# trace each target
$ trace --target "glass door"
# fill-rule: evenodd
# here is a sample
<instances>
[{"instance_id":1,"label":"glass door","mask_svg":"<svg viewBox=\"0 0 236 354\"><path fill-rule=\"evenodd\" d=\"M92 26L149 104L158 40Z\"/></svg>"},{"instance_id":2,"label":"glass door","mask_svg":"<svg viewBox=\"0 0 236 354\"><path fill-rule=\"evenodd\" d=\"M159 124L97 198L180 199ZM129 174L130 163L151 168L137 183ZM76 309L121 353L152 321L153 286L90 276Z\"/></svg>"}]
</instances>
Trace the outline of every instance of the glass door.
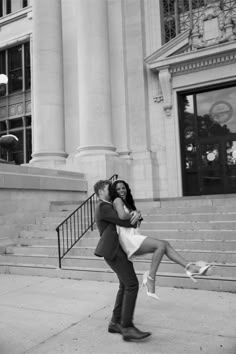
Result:
<instances>
[{"instance_id":1,"label":"glass door","mask_svg":"<svg viewBox=\"0 0 236 354\"><path fill-rule=\"evenodd\" d=\"M236 90L236 85L222 88L216 88L203 92L199 91L180 95L179 100L180 133L181 141L182 163L183 189L185 195L236 193L236 102L235 98Z\"/></svg>"}]
</instances>

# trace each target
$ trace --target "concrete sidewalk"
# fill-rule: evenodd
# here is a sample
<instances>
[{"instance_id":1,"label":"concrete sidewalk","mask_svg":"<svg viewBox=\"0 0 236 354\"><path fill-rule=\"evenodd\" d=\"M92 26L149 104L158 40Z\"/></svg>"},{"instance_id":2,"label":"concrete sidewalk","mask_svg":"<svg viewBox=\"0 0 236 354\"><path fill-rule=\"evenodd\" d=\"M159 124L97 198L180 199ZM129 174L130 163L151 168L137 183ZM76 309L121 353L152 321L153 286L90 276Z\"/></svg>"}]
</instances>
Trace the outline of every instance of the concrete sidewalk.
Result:
<instances>
[{"instance_id":1,"label":"concrete sidewalk","mask_svg":"<svg viewBox=\"0 0 236 354\"><path fill-rule=\"evenodd\" d=\"M25 276L5 275L0 274L0 286L0 354L71 354L75 353L84 354L92 353L101 354L125 353L186 354L206 353L211 354L236 354L236 294L167 288L159 288L160 302L147 297L144 292L140 291L137 303L134 322L140 329L149 330L153 333L151 337L142 342L124 342L119 334L108 334L107 325L109 321L118 284L114 283Z\"/></svg>"}]
</instances>

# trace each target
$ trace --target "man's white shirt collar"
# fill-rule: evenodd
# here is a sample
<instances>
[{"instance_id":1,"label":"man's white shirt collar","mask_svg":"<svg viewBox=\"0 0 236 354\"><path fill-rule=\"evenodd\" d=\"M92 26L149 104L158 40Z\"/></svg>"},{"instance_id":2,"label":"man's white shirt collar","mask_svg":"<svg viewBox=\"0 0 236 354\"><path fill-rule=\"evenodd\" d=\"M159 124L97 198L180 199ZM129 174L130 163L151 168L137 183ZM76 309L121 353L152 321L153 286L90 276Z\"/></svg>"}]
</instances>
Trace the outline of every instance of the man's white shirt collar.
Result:
<instances>
[{"instance_id":1,"label":"man's white shirt collar","mask_svg":"<svg viewBox=\"0 0 236 354\"><path fill-rule=\"evenodd\" d=\"M111 205L112 205L112 202L110 202L104 199L100 198L99 197L100 200Z\"/></svg>"}]
</instances>

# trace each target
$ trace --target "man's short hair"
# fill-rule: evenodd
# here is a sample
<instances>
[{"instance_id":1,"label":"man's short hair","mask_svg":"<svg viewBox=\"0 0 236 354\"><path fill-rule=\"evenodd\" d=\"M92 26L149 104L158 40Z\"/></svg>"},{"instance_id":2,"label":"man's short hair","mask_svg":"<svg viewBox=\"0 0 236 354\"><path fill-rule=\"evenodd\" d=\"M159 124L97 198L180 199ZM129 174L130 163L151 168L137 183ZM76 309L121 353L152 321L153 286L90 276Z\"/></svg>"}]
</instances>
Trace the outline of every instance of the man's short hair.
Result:
<instances>
[{"instance_id":1,"label":"man's short hair","mask_svg":"<svg viewBox=\"0 0 236 354\"><path fill-rule=\"evenodd\" d=\"M97 196L99 196L99 190L103 190L106 185L110 185L111 187L111 181L107 180L100 180L95 183L93 189L94 187L94 191Z\"/></svg>"}]
</instances>

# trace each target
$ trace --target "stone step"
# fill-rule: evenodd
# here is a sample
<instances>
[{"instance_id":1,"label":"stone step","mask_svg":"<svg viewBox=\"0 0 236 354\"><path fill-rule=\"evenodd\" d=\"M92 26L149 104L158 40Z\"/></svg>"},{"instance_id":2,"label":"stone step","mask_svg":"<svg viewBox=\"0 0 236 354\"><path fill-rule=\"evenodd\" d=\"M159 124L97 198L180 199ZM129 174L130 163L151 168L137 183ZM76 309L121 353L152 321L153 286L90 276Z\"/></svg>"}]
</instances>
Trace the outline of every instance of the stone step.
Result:
<instances>
[{"instance_id":1,"label":"stone step","mask_svg":"<svg viewBox=\"0 0 236 354\"><path fill-rule=\"evenodd\" d=\"M0 255L0 264L2 264L6 262L13 264L28 264L35 265L50 266L57 267L58 265L58 257L57 255L51 256L40 254L42 255L36 255L38 254L32 255L28 255L20 253L18 254L10 254Z\"/></svg>"},{"instance_id":2,"label":"stone step","mask_svg":"<svg viewBox=\"0 0 236 354\"><path fill-rule=\"evenodd\" d=\"M195 250L190 250L188 249L184 250L180 250L176 249L183 257L189 261L201 260L209 262L226 263L236 263L236 251L217 251ZM18 246L18 253L11 254L7 254L1 257L8 257L13 259L17 259L17 257L29 257L35 258L33 257L43 258L39 261L43 263L50 261L50 257L57 256L57 247L48 247L48 253L46 254L44 253L45 247L34 247L34 254L32 253L30 247L23 247L22 249ZM90 256L90 257L94 255L94 247L75 247L70 252L70 257L81 256ZM142 259L151 259L152 254L142 255ZM47 264L52 264L50 263L44 263ZM34 263L33 261L29 263Z\"/></svg>"},{"instance_id":3,"label":"stone step","mask_svg":"<svg viewBox=\"0 0 236 354\"><path fill-rule=\"evenodd\" d=\"M72 213L68 213L68 211L44 211L42 212L38 212L36 215L35 213L36 217L60 217L65 219L67 217Z\"/></svg>"},{"instance_id":4,"label":"stone step","mask_svg":"<svg viewBox=\"0 0 236 354\"><path fill-rule=\"evenodd\" d=\"M18 237L16 245L19 246L52 246L57 247L58 242L57 237L41 237L43 238L37 237L33 237L35 238L29 237Z\"/></svg>"},{"instance_id":5,"label":"stone step","mask_svg":"<svg viewBox=\"0 0 236 354\"><path fill-rule=\"evenodd\" d=\"M62 261L63 268L71 267L84 268L90 268L103 269L108 267L106 263L103 258L96 257L76 256L66 256ZM217 263L213 263L214 267L210 269L209 274L210 277L220 276L223 277L236 277L236 263L229 264ZM33 258L32 256L26 256L24 262L25 263L38 265L51 266L57 266L58 262L58 258L54 255L50 255L50 257L41 257L36 256ZM161 273L185 273L182 267L168 260L162 261L158 270L158 275L161 271ZM151 260L143 259L139 257L134 261L135 272L144 272L150 268ZM11 257L5 258L0 258L0 263L9 262L13 261ZM17 255L16 260L17 260L17 264L22 262L23 259L21 255ZM34 261L32 263L32 257Z\"/></svg>"},{"instance_id":6,"label":"stone step","mask_svg":"<svg viewBox=\"0 0 236 354\"><path fill-rule=\"evenodd\" d=\"M196 250L201 251L211 252L213 253L217 251L222 252L232 252L232 250L236 250L236 241L223 242L211 241L188 241L184 242L176 240L172 240L170 243L176 250L183 251L187 250L195 252ZM33 254L57 255L58 251L58 247L56 242L52 245L41 244L31 245L26 245L11 246L7 247L6 252L8 254L17 254L19 253L28 255ZM80 239L70 252L70 255L77 256L81 255L82 248L91 248L95 249L98 240L93 240L93 242L89 242L90 238L86 240Z\"/></svg>"},{"instance_id":7,"label":"stone step","mask_svg":"<svg viewBox=\"0 0 236 354\"><path fill-rule=\"evenodd\" d=\"M50 206L50 211L63 212L67 211L70 212L74 211L77 207L82 204L84 200L80 200L82 201L76 201L62 202L52 202Z\"/></svg>"},{"instance_id":8,"label":"stone step","mask_svg":"<svg viewBox=\"0 0 236 354\"><path fill-rule=\"evenodd\" d=\"M43 239L48 237L57 239L57 234L56 230L35 230L31 231L27 230L23 230L19 232L19 237L26 238L41 238Z\"/></svg>"},{"instance_id":9,"label":"stone step","mask_svg":"<svg viewBox=\"0 0 236 354\"><path fill-rule=\"evenodd\" d=\"M151 237L155 237L159 239L167 239L165 240L174 239L200 239L205 240L203 239L212 240L235 240L235 230L180 230L146 230L145 229L141 230L142 235L143 234Z\"/></svg>"},{"instance_id":10,"label":"stone step","mask_svg":"<svg viewBox=\"0 0 236 354\"><path fill-rule=\"evenodd\" d=\"M166 221L160 222L162 221L156 222L147 222L143 221L141 227L141 229L146 230L236 230L236 221L216 221L200 222L196 221L196 222L192 221L186 222L188 221L178 222L173 221L167 222Z\"/></svg>"},{"instance_id":11,"label":"stone step","mask_svg":"<svg viewBox=\"0 0 236 354\"><path fill-rule=\"evenodd\" d=\"M109 268L105 269L89 268L69 268L59 269L55 267L49 266L48 267L41 265L27 264L23 263L16 265L14 263L4 262L6 263L0 262L0 273L8 274L29 275L64 278L79 279L103 281L117 282L117 276ZM157 282L158 286L195 289L218 291L231 292L236 293L236 278L224 277L217 276L213 277L197 277L197 283L192 282L184 273L158 273ZM137 275L141 285L143 271L137 274Z\"/></svg>"},{"instance_id":12,"label":"stone step","mask_svg":"<svg viewBox=\"0 0 236 354\"><path fill-rule=\"evenodd\" d=\"M40 224L46 225L44 224L53 225L54 228L56 226L54 225L58 225L61 223L66 219L65 217L55 216L49 216L47 217L37 217L35 221L36 226L37 225L42 225ZM80 217L76 215L74 216L73 216L67 220L68 224L72 223L72 225L79 223L81 223ZM86 222L90 223L91 219L88 217L83 217L83 223L87 223Z\"/></svg>"},{"instance_id":13,"label":"stone step","mask_svg":"<svg viewBox=\"0 0 236 354\"><path fill-rule=\"evenodd\" d=\"M36 217L35 223L38 224L59 224L67 218L65 217L68 217L68 215L66 216L48 216Z\"/></svg>"},{"instance_id":14,"label":"stone step","mask_svg":"<svg viewBox=\"0 0 236 354\"><path fill-rule=\"evenodd\" d=\"M147 230L236 230L236 221L216 221L210 222L212 221L206 222L168 222L147 222L143 221L140 229ZM44 223L46 224L40 223L42 224L31 224L25 225L25 229L32 231L38 230L36 231L51 230L49 231L55 230L59 223L49 223L51 224ZM72 220L72 227L74 224Z\"/></svg>"},{"instance_id":15,"label":"stone step","mask_svg":"<svg viewBox=\"0 0 236 354\"><path fill-rule=\"evenodd\" d=\"M170 208L159 207L150 209L146 208L142 208L141 211L144 216L153 215L153 216L170 215L209 215L209 218L213 214L236 214L236 208L231 206L230 207L224 206L219 206L217 207L186 207L174 208L168 207ZM49 216L49 217L53 216L66 217L72 213L78 206L76 203L71 205L70 204L68 209L64 208L68 206L64 205L60 205L60 209L61 208L65 210L54 210L56 211L51 210L47 212L40 212L36 215L45 217Z\"/></svg>"},{"instance_id":16,"label":"stone step","mask_svg":"<svg viewBox=\"0 0 236 354\"><path fill-rule=\"evenodd\" d=\"M76 262L76 267L91 268L93 267L98 269L103 268L107 268L107 265L103 258L95 257L85 257L81 256L76 258L77 264ZM210 276L233 277L236 277L236 264L228 264L214 263L214 267L209 272L211 273ZM164 273L185 273L182 267L170 261L162 261L158 270L157 277L159 272ZM136 272L143 272L149 270L151 262L150 260L144 260L139 257L134 261L134 267ZM62 261L63 267L67 268L72 265L70 258L65 257Z\"/></svg>"},{"instance_id":17,"label":"stone step","mask_svg":"<svg viewBox=\"0 0 236 354\"><path fill-rule=\"evenodd\" d=\"M149 209L144 208L139 210L141 210L142 214L146 215L153 214L158 215L185 214L193 214L224 213L230 213L235 212L236 209L235 206L217 206L213 207L209 206L202 206L182 207L175 207L169 206L171 207L157 207Z\"/></svg>"},{"instance_id":18,"label":"stone step","mask_svg":"<svg viewBox=\"0 0 236 354\"><path fill-rule=\"evenodd\" d=\"M5 224L7 225L1 225L0 228L0 237L2 238L7 237L12 238L12 239L17 237L18 236L21 229L22 229L22 225L11 225Z\"/></svg>"},{"instance_id":19,"label":"stone step","mask_svg":"<svg viewBox=\"0 0 236 354\"><path fill-rule=\"evenodd\" d=\"M181 230L183 231L175 230L148 230L142 229L142 234L152 237L160 239L167 239L165 240L174 239L188 239L213 240L235 240L235 230L222 230L224 231L216 230L208 230L204 231L198 230L191 230L191 232L188 230ZM25 237L28 238L57 238L57 232L54 230L35 230L31 231L27 230L19 231L19 236L23 238ZM98 237L98 231L94 230L93 232L90 231L86 233L86 238L93 237L91 238ZM14 228L14 234L16 235L17 233Z\"/></svg>"},{"instance_id":20,"label":"stone step","mask_svg":"<svg viewBox=\"0 0 236 354\"><path fill-rule=\"evenodd\" d=\"M186 259L190 261L202 260L205 261L210 262L231 263L236 263L236 251L217 251L195 250L181 250L177 249L178 252ZM70 254L73 254L75 251L77 255L86 256L93 256L94 252L94 247L77 247L77 250L72 249ZM151 259L151 254L147 254L142 256L143 259Z\"/></svg>"},{"instance_id":21,"label":"stone step","mask_svg":"<svg viewBox=\"0 0 236 354\"><path fill-rule=\"evenodd\" d=\"M140 209L142 213L145 217L149 215L157 216L168 215L182 215L186 214L195 216L199 215L208 215L210 216L216 214L236 214L236 208L234 207L209 207L205 208L201 207L191 208L161 208L157 207L159 208L154 208L150 209L144 208ZM37 213L35 213L36 216L43 217L52 217L56 216L61 217L66 217L72 213L65 210L63 211L53 211L49 210L51 211L41 211ZM74 204L73 204L72 206L74 211L76 207Z\"/></svg>"},{"instance_id":22,"label":"stone step","mask_svg":"<svg viewBox=\"0 0 236 354\"><path fill-rule=\"evenodd\" d=\"M12 240L10 238L6 237L0 237L0 254L5 254L6 250L8 246L12 245Z\"/></svg>"},{"instance_id":23,"label":"stone step","mask_svg":"<svg viewBox=\"0 0 236 354\"><path fill-rule=\"evenodd\" d=\"M199 222L203 221L207 222L212 221L210 222L216 221L220 222L229 221L235 221L236 219L236 212L234 213L210 213L196 214L198 213L192 214L160 214L162 215L155 214L143 215L144 221L148 223L149 222L179 222L184 221L188 222L192 221L192 222L196 221Z\"/></svg>"},{"instance_id":24,"label":"stone step","mask_svg":"<svg viewBox=\"0 0 236 354\"><path fill-rule=\"evenodd\" d=\"M168 239L173 248L183 249L187 248L188 249L211 250L219 250L223 251L236 250L236 240L205 240L195 239L197 240L189 239L184 240L182 239ZM52 238L47 237L45 238L32 238L20 238L16 241L18 246L52 246L57 247L58 242L56 237ZM83 237L78 241L77 246L86 247L86 246L91 247L91 246L96 247L99 239L98 237L94 238L90 237Z\"/></svg>"},{"instance_id":25,"label":"stone step","mask_svg":"<svg viewBox=\"0 0 236 354\"><path fill-rule=\"evenodd\" d=\"M201 240L185 239L187 240L171 239L173 240L169 240L170 244L176 249L176 248L181 249L185 249L210 250L215 250L226 251L235 250L236 252L236 240L232 240L228 241L224 240L208 240L210 241L205 240ZM77 246L84 247L89 246L96 247L97 244L99 239L97 238L90 238L82 237L78 242Z\"/></svg>"},{"instance_id":26,"label":"stone step","mask_svg":"<svg viewBox=\"0 0 236 354\"><path fill-rule=\"evenodd\" d=\"M233 195L222 195L194 197L188 197L172 198L164 199L160 200L160 207L162 208L175 207L203 207L210 206L208 207L229 206L236 206L236 198L235 194L231 194Z\"/></svg>"},{"instance_id":27,"label":"stone step","mask_svg":"<svg viewBox=\"0 0 236 354\"><path fill-rule=\"evenodd\" d=\"M53 231L57 229L58 223L49 223L51 224L45 223L42 223L38 224L27 224L24 229L30 231ZM81 227L80 223L79 225L75 224L74 223L72 219L71 224L69 221L68 224L68 230L70 229L70 225L73 229L75 225L77 230L76 233L78 230L78 226ZM64 227L65 233L66 231L66 225L65 223ZM86 226L84 223L83 226ZM81 228L80 229L81 231Z\"/></svg>"},{"instance_id":28,"label":"stone step","mask_svg":"<svg viewBox=\"0 0 236 354\"><path fill-rule=\"evenodd\" d=\"M27 230L23 230L19 232L19 237L22 238L49 238L53 238L57 239L57 233L55 229L53 230L35 230L31 231ZM94 237L94 234L89 231L86 233L86 237ZM93 231L96 232L95 237L98 237L97 231Z\"/></svg>"},{"instance_id":29,"label":"stone step","mask_svg":"<svg viewBox=\"0 0 236 354\"><path fill-rule=\"evenodd\" d=\"M0 215L0 223L1 227L4 225L25 225L25 223L31 223L35 221L35 216L29 213L22 213L18 212L16 213L9 213L5 215Z\"/></svg>"},{"instance_id":30,"label":"stone step","mask_svg":"<svg viewBox=\"0 0 236 354\"><path fill-rule=\"evenodd\" d=\"M186 199L182 198L162 200L159 202L137 202L136 204L138 209L140 209L144 212L145 210L149 212L155 210L156 213L191 213L200 211L201 212L212 212L231 211L236 205L236 196L231 198L223 198L219 197L218 199L206 199L202 198L194 199ZM83 201L63 202L59 202L51 203L50 211L59 212L63 211L67 211L71 212L75 210Z\"/></svg>"}]
</instances>

